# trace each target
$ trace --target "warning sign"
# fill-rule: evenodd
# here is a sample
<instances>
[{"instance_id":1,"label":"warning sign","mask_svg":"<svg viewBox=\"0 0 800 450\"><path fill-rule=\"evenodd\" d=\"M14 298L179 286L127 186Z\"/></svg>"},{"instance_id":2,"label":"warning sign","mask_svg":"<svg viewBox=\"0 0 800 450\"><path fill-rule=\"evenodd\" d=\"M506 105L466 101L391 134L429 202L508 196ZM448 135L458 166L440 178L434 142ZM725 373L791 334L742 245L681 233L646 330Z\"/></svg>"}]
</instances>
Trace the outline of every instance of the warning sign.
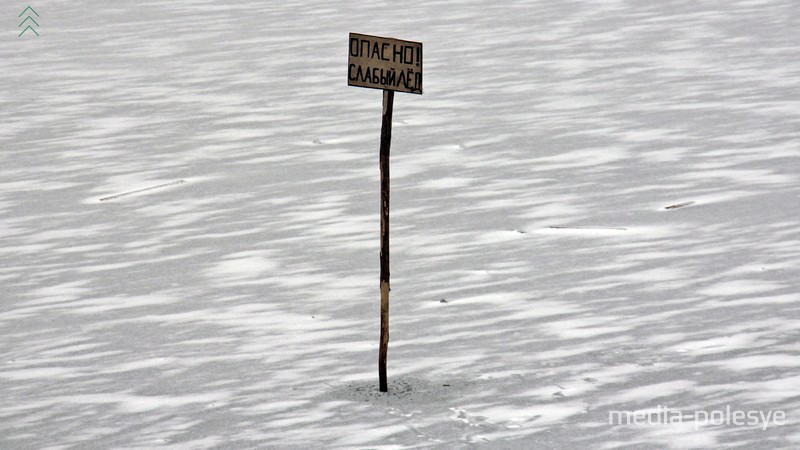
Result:
<instances>
[{"instance_id":1,"label":"warning sign","mask_svg":"<svg viewBox=\"0 0 800 450\"><path fill-rule=\"evenodd\" d=\"M422 94L422 43L353 33L349 34L348 85L411 93Z\"/></svg>"}]
</instances>

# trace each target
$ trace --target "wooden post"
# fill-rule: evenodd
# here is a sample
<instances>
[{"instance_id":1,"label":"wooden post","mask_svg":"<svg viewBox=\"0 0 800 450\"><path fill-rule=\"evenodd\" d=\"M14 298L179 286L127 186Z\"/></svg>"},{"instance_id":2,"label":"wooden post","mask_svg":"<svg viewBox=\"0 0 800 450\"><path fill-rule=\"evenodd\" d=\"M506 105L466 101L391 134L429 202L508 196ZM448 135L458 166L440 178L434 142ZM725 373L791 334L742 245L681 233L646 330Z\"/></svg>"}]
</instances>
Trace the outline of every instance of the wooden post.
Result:
<instances>
[{"instance_id":1,"label":"wooden post","mask_svg":"<svg viewBox=\"0 0 800 450\"><path fill-rule=\"evenodd\" d=\"M381 294L380 321L380 336L378 362L379 388L380 392L388 392L387 373L387 359L389 335L389 296L390 290L389 247L390 179L389 163L394 93L395 91L422 95L422 43L356 33L350 33L348 47L348 85L383 90L383 107L380 146L381 214L380 237L381 241L380 260L380 290Z\"/></svg>"},{"instance_id":2,"label":"wooden post","mask_svg":"<svg viewBox=\"0 0 800 450\"><path fill-rule=\"evenodd\" d=\"M390 200L390 174L389 165L394 91L386 89L383 92L383 109L379 158L381 187L381 220L380 231L381 239L380 262L380 281L381 303L380 311L381 319L379 355L378 367L379 371L379 392L388 392L387 371L387 358L389 335L389 298L390 286L389 281L390 277L389 264L389 222Z\"/></svg>"}]
</instances>

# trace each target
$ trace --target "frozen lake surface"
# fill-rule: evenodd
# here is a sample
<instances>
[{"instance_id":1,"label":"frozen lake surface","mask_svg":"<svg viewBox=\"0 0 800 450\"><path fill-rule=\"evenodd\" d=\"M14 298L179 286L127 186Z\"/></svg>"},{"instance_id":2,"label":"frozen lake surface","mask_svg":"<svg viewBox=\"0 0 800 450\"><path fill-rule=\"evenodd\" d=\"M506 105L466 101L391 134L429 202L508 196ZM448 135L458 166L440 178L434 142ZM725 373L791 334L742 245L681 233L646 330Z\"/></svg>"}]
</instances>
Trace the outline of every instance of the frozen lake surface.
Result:
<instances>
[{"instance_id":1,"label":"frozen lake surface","mask_svg":"<svg viewBox=\"0 0 800 450\"><path fill-rule=\"evenodd\" d=\"M3 4L0 54L0 448L519 448L797 448L800 444L800 8L795 0L603 1L421 1L398 2L209 0L36 1L40 36L18 34L17 5ZM380 91L346 86L348 32L397 37L424 43L425 94L395 96L392 156L392 338L389 351L390 394L377 393ZM660 406L679 411L783 411L785 423L713 424L692 417L675 423L609 424L610 411L659 411Z\"/></svg>"}]
</instances>

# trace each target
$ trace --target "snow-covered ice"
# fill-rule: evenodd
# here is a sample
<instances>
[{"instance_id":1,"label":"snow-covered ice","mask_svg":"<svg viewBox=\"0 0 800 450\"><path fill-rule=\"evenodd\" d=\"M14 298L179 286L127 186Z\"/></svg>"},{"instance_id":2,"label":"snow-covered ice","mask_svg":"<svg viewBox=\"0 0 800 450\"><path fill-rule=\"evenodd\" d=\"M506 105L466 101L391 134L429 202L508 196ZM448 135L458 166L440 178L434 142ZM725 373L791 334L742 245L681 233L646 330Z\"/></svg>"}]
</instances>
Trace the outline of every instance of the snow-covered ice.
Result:
<instances>
[{"instance_id":1,"label":"snow-covered ice","mask_svg":"<svg viewBox=\"0 0 800 450\"><path fill-rule=\"evenodd\" d=\"M17 15L26 5L3 3L0 43L0 448L520 448L797 448L800 444L800 27L800 7L794 0L602 1L265 1L245 0L41 1L35 3L41 36L19 35ZM377 393L380 91L346 86L347 38L349 31L424 42L425 94L395 96L392 153L392 336L389 352L390 393ZM609 411L650 411L662 405L679 411L784 411L786 424L768 426L697 423L610 424Z\"/></svg>"}]
</instances>

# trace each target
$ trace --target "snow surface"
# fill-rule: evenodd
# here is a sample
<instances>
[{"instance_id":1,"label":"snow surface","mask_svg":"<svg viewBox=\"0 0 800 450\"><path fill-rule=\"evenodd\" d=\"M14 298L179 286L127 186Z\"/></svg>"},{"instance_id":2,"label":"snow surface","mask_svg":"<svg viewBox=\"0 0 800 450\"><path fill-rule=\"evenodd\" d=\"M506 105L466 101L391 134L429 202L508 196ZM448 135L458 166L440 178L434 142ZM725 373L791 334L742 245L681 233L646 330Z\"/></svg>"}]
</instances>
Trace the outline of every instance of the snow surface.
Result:
<instances>
[{"instance_id":1,"label":"snow surface","mask_svg":"<svg viewBox=\"0 0 800 450\"><path fill-rule=\"evenodd\" d=\"M0 52L0 447L9 449L130 448L595 448L797 448L800 444L800 34L800 7L795 0L358 1L155 0L141 1L37 0L41 36L18 36L16 15L26 4L3 2ZM425 53L425 94L395 96L392 168L392 337L389 354L390 394L377 393L378 289L378 162L381 92L346 86L347 35L350 31L422 41ZM661 405L686 412L701 410L785 411L786 425L768 427L697 424L609 425L609 410L649 411Z\"/></svg>"}]
</instances>

